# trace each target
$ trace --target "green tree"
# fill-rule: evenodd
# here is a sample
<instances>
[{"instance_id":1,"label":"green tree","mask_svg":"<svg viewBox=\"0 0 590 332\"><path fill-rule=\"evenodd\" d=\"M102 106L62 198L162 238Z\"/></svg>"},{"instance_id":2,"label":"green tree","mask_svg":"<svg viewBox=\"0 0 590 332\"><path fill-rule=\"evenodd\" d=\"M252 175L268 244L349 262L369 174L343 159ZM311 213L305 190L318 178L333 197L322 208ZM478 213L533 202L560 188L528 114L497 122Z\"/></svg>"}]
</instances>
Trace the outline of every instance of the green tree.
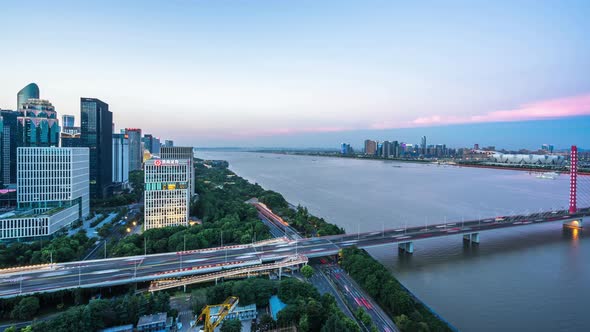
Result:
<instances>
[{"instance_id":1,"label":"green tree","mask_svg":"<svg viewBox=\"0 0 590 332\"><path fill-rule=\"evenodd\" d=\"M28 320L34 317L38 311L40 307L39 300L37 297L26 297L21 299L17 305L13 309L10 315L12 319L19 320Z\"/></svg>"},{"instance_id":2,"label":"green tree","mask_svg":"<svg viewBox=\"0 0 590 332\"><path fill-rule=\"evenodd\" d=\"M312 277L314 273L314 269L309 265L306 265L301 268L301 272L306 279L308 279Z\"/></svg>"},{"instance_id":3,"label":"green tree","mask_svg":"<svg viewBox=\"0 0 590 332\"><path fill-rule=\"evenodd\" d=\"M12 326L8 327L8 328L3 331L5 332L17 332L17 330L15 326Z\"/></svg>"},{"instance_id":4,"label":"green tree","mask_svg":"<svg viewBox=\"0 0 590 332\"><path fill-rule=\"evenodd\" d=\"M223 332L240 332L241 330L241 322L237 319L226 319L222 324L220 331Z\"/></svg>"}]
</instances>

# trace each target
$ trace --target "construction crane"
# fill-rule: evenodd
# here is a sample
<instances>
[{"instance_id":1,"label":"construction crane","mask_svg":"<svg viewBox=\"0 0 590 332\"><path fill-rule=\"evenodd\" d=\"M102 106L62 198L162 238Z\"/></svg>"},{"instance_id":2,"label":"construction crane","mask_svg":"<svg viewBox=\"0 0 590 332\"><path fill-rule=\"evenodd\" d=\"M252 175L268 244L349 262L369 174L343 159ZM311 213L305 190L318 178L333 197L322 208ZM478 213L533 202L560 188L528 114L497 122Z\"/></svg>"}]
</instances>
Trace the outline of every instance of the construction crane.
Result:
<instances>
[{"instance_id":1,"label":"construction crane","mask_svg":"<svg viewBox=\"0 0 590 332\"><path fill-rule=\"evenodd\" d=\"M222 304L214 305L206 305L202 311L198 318L199 321L203 320L203 332L214 332L215 328L220 325L227 315L233 311L239 302L239 297L231 296L226 299ZM216 310L218 307L218 311L211 314L212 310Z\"/></svg>"}]
</instances>

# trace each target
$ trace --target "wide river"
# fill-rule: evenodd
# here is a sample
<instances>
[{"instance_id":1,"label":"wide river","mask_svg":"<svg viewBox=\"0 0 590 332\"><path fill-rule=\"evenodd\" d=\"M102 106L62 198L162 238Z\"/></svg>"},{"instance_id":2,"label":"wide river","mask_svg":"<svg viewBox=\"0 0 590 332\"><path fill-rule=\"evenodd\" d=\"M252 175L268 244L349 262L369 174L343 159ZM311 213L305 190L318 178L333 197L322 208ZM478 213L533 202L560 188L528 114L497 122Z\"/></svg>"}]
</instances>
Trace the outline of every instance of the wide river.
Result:
<instances>
[{"instance_id":1,"label":"wide river","mask_svg":"<svg viewBox=\"0 0 590 332\"><path fill-rule=\"evenodd\" d=\"M410 257L398 257L397 247L393 245L371 249L370 253L385 265L405 286L461 331L590 331L590 240L585 240L583 232L563 231L559 222L484 232L480 235L481 243L477 248L464 247L460 235L415 242L415 254ZM197 151L198 158L228 160L231 169L241 176L266 188L282 193L289 202L306 206L312 213L340 226L352 233L407 226L412 226L497 216L567 207L569 184L567 175L562 175L555 180L539 179L527 172L456 167L383 161L233 152Z\"/></svg>"}]
</instances>

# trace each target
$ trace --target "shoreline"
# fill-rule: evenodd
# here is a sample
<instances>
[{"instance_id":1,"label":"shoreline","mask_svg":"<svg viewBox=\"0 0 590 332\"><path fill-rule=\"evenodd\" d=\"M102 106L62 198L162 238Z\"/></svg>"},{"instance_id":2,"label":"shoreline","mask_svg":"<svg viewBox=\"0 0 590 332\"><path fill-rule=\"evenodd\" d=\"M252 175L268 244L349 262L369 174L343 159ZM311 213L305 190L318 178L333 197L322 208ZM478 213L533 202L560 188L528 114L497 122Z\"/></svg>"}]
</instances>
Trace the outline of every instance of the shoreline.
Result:
<instances>
[{"instance_id":1,"label":"shoreline","mask_svg":"<svg viewBox=\"0 0 590 332\"><path fill-rule=\"evenodd\" d=\"M490 165L480 164L464 163L453 161L443 161L420 159L385 158L371 157L346 156L335 154L328 154L299 152L267 151L246 151L244 152L257 153L263 153L283 155L311 156L314 157L328 157L344 159L369 160L376 161L388 161L409 163L422 164L432 164L459 167L484 168L493 169L544 173L547 172L557 172L561 174L569 174L569 168L551 169L535 167L535 165L520 167L509 165L504 166L500 165ZM583 169L582 171L578 170L578 175L586 176L590 176L590 170Z\"/></svg>"}]
</instances>

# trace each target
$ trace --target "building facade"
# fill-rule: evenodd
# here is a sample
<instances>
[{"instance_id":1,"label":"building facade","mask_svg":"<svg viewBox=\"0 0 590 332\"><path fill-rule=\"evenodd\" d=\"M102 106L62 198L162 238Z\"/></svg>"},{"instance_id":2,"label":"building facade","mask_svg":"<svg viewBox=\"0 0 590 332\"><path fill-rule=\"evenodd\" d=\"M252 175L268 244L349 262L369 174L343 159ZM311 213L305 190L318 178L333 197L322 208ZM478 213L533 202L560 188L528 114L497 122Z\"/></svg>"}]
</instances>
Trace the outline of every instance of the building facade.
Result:
<instances>
[{"instance_id":1,"label":"building facade","mask_svg":"<svg viewBox=\"0 0 590 332\"><path fill-rule=\"evenodd\" d=\"M17 201L18 209L14 212L0 216L0 240L10 240L51 235L75 221L86 217L89 212L89 152L87 148L27 147L19 147L17 153Z\"/></svg>"},{"instance_id":2,"label":"building facade","mask_svg":"<svg viewBox=\"0 0 590 332\"><path fill-rule=\"evenodd\" d=\"M92 198L103 198L108 196L112 183L112 137L113 133L112 120L112 114L109 110L108 104L94 98L81 98L81 133L82 145L89 148L90 162L90 193Z\"/></svg>"},{"instance_id":3,"label":"building facade","mask_svg":"<svg viewBox=\"0 0 590 332\"><path fill-rule=\"evenodd\" d=\"M28 147L43 147L58 146L60 132L59 121L54 107L48 100L34 99L29 99L24 102L19 110L18 122L19 128L18 138L20 142L19 146Z\"/></svg>"},{"instance_id":4,"label":"building facade","mask_svg":"<svg viewBox=\"0 0 590 332\"><path fill-rule=\"evenodd\" d=\"M75 116L73 115L62 115L62 126L65 128L74 127L75 123Z\"/></svg>"},{"instance_id":5,"label":"building facade","mask_svg":"<svg viewBox=\"0 0 590 332\"><path fill-rule=\"evenodd\" d=\"M164 160L187 160L189 163L189 192L191 196L195 195L195 187L194 160L193 147L182 147L178 146L174 147L164 147L166 146L160 148L160 158Z\"/></svg>"},{"instance_id":6,"label":"building facade","mask_svg":"<svg viewBox=\"0 0 590 332\"><path fill-rule=\"evenodd\" d=\"M128 183L129 179L129 141L126 134L113 134L113 146L112 150L113 154L112 159L113 160L112 171L113 176L112 181L114 183Z\"/></svg>"},{"instance_id":7,"label":"building facade","mask_svg":"<svg viewBox=\"0 0 590 332\"><path fill-rule=\"evenodd\" d=\"M137 128L126 128L124 133L128 136L129 150L129 171L141 170L142 168L143 159L142 138L142 133L141 129Z\"/></svg>"},{"instance_id":8,"label":"building facade","mask_svg":"<svg viewBox=\"0 0 590 332\"><path fill-rule=\"evenodd\" d=\"M144 177L145 181L144 216L144 229L158 228L170 226L188 225L188 211L190 199L190 160L183 160L149 159L145 162L144 167L145 173Z\"/></svg>"},{"instance_id":9,"label":"building facade","mask_svg":"<svg viewBox=\"0 0 590 332\"><path fill-rule=\"evenodd\" d=\"M365 140L364 146L365 154L368 155L375 155L377 151L377 142L372 140Z\"/></svg>"},{"instance_id":10,"label":"building facade","mask_svg":"<svg viewBox=\"0 0 590 332\"><path fill-rule=\"evenodd\" d=\"M34 83L30 83L22 89L17 93L17 110L20 110L25 102L26 102L30 99L38 99L40 98L40 94L39 87Z\"/></svg>"},{"instance_id":11,"label":"building facade","mask_svg":"<svg viewBox=\"0 0 590 332\"><path fill-rule=\"evenodd\" d=\"M0 128L2 132L0 139L0 155L1 159L0 166L0 182L3 187L9 186L16 187L16 166L17 148L19 145L18 134L18 112L7 110L0 110L0 116L1 124Z\"/></svg>"}]
</instances>

